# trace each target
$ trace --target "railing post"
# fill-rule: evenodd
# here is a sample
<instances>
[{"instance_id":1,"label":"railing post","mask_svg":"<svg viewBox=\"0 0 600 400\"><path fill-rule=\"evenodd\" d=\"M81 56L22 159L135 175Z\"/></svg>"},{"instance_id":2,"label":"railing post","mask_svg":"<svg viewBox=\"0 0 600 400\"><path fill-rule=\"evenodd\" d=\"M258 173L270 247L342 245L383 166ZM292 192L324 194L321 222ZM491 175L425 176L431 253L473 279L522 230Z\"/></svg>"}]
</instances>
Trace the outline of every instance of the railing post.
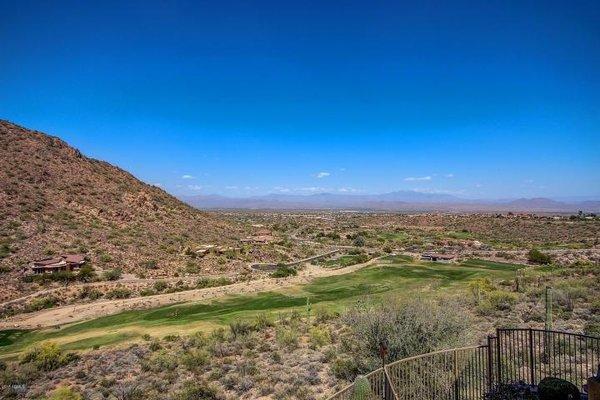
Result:
<instances>
[{"instance_id":1,"label":"railing post","mask_svg":"<svg viewBox=\"0 0 600 400\"><path fill-rule=\"evenodd\" d=\"M458 380L459 378L458 373L457 356L458 352L454 350L453 355L453 363L454 383L454 400L459 400L459 384Z\"/></svg>"},{"instance_id":2,"label":"railing post","mask_svg":"<svg viewBox=\"0 0 600 400\"><path fill-rule=\"evenodd\" d=\"M500 329L496 329L496 356L497 376L498 378L497 383L500 384L502 380L501 368L501 344Z\"/></svg>"},{"instance_id":3,"label":"railing post","mask_svg":"<svg viewBox=\"0 0 600 400\"><path fill-rule=\"evenodd\" d=\"M534 355L533 336L533 332L532 328L529 328L529 348L530 370L530 383L531 385L535 385L535 364Z\"/></svg>"},{"instance_id":4,"label":"railing post","mask_svg":"<svg viewBox=\"0 0 600 400\"><path fill-rule=\"evenodd\" d=\"M487 335L487 372L488 390L492 391L491 390L493 386L493 361L492 352L491 335Z\"/></svg>"}]
</instances>

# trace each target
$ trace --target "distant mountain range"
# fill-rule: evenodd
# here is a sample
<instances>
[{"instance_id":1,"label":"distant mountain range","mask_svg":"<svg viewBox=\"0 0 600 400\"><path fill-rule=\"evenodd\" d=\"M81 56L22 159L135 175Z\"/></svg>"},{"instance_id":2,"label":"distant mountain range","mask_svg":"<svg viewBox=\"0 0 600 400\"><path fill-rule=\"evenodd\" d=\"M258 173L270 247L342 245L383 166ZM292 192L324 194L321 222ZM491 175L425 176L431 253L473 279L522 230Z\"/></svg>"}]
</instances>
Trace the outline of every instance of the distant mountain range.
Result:
<instances>
[{"instance_id":1,"label":"distant mountain range","mask_svg":"<svg viewBox=\"0 0 600 400\"><path fill-rule=\"evenodd\" d=\"M309 209L360 210L402 211L448 211L471 212L479 211L552 212L569 213L581 210L585 212L600 212L600 201L559 201L547 198L529 198L494 200L477 200L465 199L447 194L424 193L413 191L396 191L390 193L367 195L355 195L324 193L309 195L299 195L273 194L241 198L237 198L213 195L181 196L181 200L195 207L202 209L254 209L277 210Z\"/></svg>"}]
</instances>

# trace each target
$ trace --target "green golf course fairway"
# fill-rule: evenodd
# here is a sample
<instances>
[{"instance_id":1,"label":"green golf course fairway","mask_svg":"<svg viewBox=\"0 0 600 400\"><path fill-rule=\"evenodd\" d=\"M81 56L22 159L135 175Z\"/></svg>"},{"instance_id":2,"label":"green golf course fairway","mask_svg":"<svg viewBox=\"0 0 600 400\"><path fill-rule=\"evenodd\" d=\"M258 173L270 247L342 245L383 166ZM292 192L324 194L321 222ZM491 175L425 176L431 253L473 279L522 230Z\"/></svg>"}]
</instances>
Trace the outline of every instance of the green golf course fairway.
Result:
<instances>
[{"instance_id":1,"label":"green golf course fairway","mask_svg":"<svg viewBox=\"0 0 600 400\"><path fill-rule=\"evenodd\" d=\"M57 342L65 349L80 350L138 340L145 334L161 337L168 334L183 334L201 330L210 330L236 319L249 319L263 312L274 314L304 308L308 297L313 305L336 311L341 311L360 297L369 296L376 298L391 295L402 297L423 293L455 293L466 289L468 280L479 277L488 277L493 280L513 278L515 271L524 265L498 263L479 260L469 260L461 264L449 264L409 261L405 258L392 256L381 259L377 265L346 274L314 279L311 283L277 291L259 293L254 295L230 296L208 302L198 302L173 305L153 309L128 311L87 321L72 324L61 327L27 331L21 330L10 330L0 331L0 357L12 356L29 346L48 339Z\"/></svg>"}]
</instances>

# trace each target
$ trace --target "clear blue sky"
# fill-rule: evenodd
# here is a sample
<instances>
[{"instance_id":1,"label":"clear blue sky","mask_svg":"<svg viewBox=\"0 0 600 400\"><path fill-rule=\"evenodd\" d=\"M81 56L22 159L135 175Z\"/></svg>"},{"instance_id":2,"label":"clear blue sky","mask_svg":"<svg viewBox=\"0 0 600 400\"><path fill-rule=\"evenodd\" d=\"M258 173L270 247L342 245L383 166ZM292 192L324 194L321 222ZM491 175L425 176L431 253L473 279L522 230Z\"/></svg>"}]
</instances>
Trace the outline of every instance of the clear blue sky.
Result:
<instances>
[{"instance_id":1,"label":"clear blue sky","mask_svg":"<svg viewBox=\"0 0 600 400\"><path fill-rule=\"evenodd\" d=\"M59 136L91 156L117 164L147 182L159 184L174 194L218 193L236 196L269 193L355 192L372 193L405 190L453 193L468 197L503 198L526 196L600 196L600 3L596 1L482 1L478 2L378 1L108 1L0 1L0 118Z\"/></svg>"}]
</instances>

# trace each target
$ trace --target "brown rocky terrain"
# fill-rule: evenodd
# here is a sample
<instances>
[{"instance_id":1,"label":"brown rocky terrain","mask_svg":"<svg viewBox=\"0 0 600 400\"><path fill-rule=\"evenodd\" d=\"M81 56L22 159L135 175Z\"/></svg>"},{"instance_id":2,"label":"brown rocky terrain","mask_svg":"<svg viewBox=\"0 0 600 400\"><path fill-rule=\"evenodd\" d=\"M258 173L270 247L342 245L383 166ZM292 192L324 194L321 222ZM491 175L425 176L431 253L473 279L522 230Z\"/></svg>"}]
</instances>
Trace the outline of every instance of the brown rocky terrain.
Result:
<instances>
[{"instance_id":1,"label":"brown rocky terrain","mask_svg":"<svg viewBox=\"0 0 600 400\"><path fill-rule=\"evenodd\" d=\"M242 228L184 204L158 187L145 184L127 172L106 162L89 158L57 137L26 129L6 121L0 121L0 282L4 286L3 299L10 298L17 292L27 291L20 282L21 271L31 260L63 253L85 253L93 266L103 269L122 268L124 272L131 272L148 276L170 275L192 261L199 272L212 273L218 263L214 256L200 259L191 258L189 249L206 243L226 245L236 243L244 233Z\"/></svg>"}]
</instances>

